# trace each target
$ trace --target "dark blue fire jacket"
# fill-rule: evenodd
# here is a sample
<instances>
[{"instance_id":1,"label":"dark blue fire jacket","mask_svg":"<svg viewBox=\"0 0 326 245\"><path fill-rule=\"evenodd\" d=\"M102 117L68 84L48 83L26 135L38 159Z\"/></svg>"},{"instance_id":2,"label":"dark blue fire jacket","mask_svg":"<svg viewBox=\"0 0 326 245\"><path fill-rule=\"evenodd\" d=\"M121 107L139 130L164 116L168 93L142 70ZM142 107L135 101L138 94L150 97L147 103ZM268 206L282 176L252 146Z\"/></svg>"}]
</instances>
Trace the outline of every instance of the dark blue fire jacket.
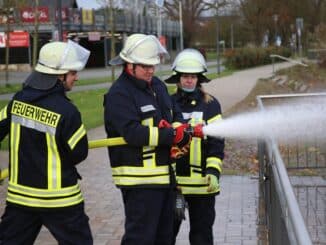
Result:
<instances>
[{"instance_id":1,"label":"dark blue fire jacket","mask_svg":"<svg viewBox=\"0 0 326 245\"><path fill-rule=\"evenodd\" d=\"M69 100L65 95L64 88L62 84L58 82L55 87L48 90L39 90L28 87L17 93L14 96L7 106L0 111L0 142L9 133L9 147L10 157L7 203L32 208L59 208L76 205L83 202L83 199L78 181L79 175L75 166L77 164L86 158L88 154L88 142L85 128L81 120L81 116L78 110Z\"/></svg>"},{"instance_id":2,"label":"dark blue fire jacket","mask_svg":"<svg viewBox=\"0 0 326 245\"><path fill-rule=\"evenodd\" d=\"M172 124L175 122L182 122L182 114L173 104L166 87L164 83L154 76L151 83L137 79L124 71L113 85L105 96L104 100L105 112L105 127L108 137L123 137L128 144L121 146L109 147L109 154L113 177L114 181L117 186L132 187L165 187L170 185L171 169L170 149L174 138L174 130L171 128L158 128L159 122L163 119Z\"/></svg>"},{"instance_id":3,"label":"dark blue fire jacket","mask_svg":"<svg viewBox=\"0 0 326 245\"><path fill-rule=\"evenodd\" d=\"M203 139L193 137L190 147L189 154L180 159L177 159L176 166L177 181L182 190L182 193L186 195L213 195L219 193L220 189L219 187L215 192L207 192L207 182L205 178L206 174L212 174L218 177L222 171L222 166L224 155L224 139L220 138L215 138L207 136ZM198 124L203 124L205 125L213 123L218 125L218 122L222 119L221 112L221 107L217 99L207 94L205 95L198 89L191 93L184 92L179 89L177 93L172 96L174 103L178 104L182 111L183 117L190 124L194 126ZM209 99L205 99L205 97L209 97Z\"/></svg>"}]
</instances>

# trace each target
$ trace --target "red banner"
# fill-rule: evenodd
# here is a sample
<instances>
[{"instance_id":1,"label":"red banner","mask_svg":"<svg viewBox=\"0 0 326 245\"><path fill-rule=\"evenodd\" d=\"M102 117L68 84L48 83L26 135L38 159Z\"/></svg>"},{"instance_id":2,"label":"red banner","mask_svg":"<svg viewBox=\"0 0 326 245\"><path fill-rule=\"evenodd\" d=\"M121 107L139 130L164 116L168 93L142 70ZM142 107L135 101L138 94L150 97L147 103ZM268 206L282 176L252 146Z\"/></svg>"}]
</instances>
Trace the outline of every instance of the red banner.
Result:
<instances>
[{"instance_id":1,"label":"red banner","mask_svg":"<svg viewBox=\"0 0 326 245\"><path fill-rule=\"evenodd\" d=\"M30 23L35 21L35 9L33 8L22 8L20 14L21 12L21 18L22 22L26 22ZM38 11L37 9L38 15L38 21L41 22L49 22L49 12L48 7L38 7Z\"/></svg>"},{"instance_id":2,"label":"red banner","mask_svg":"<svg viewBox=\"0 0 326 245\"><path fill-rule=\"evenodd\" d=\"M29 47L29 33L25 31L18 31L16 32L10 32L9 35L9 47Z\"/></svg>"}]
</instances>

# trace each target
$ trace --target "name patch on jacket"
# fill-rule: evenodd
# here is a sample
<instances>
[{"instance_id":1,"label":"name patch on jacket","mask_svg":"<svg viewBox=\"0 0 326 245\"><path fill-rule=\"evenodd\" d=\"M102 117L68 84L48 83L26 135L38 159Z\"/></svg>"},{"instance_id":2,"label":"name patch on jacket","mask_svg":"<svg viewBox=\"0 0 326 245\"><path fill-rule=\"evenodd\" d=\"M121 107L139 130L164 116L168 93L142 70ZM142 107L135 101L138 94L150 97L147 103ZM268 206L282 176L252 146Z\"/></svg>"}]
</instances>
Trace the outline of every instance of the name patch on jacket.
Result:
<instances>
[{"instance_id":1,"label":"name patch on jacket","mask_svg":"<svg viewBox=\"0 0 326 245\"><path fill-rule=\"evenodd\" d=\"M35 121L45 124L52 127L56 127L58 124L60 118L60 114L51 111L35 106L31 105L18 101L14 100L11 111L12 114L26 118Z\"/></svg>"},{"instance_id":2,"label":"name patch on jacket","mask_svg":"<svg viewBox=\"0 0 326 245\"><path fill-rule=\"evenodd\" d=\"M154 106L152 105L146 105L141 107L141 111L144 112L155 111L156 110Z\"/></svg>"}]
</instances>

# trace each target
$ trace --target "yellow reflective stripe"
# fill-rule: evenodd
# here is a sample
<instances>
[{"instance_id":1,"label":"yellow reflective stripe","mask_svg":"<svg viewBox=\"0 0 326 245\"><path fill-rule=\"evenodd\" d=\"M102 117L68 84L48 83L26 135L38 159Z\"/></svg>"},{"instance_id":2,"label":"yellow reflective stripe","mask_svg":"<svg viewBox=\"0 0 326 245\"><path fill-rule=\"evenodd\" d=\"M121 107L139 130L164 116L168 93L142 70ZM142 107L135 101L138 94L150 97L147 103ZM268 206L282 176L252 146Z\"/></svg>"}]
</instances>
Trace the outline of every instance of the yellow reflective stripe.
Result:
<instances>
[{"instance_id":1,"label":"yellow reflective stripe","mask_svg":"<svg viewBox=\"0 0 326 245\"><path fill-rule=\"evenodd\" d=\"M7 201L13 203L19 204L24 206L37 207L51 208L64 207L75 205L80 203L83 201L83 197L81 193L76 194L78 195L67 197L68 198L53 199L49 199L49 200L33 198L18 195L8 192L7 197Z\"/></svg>"},{"instance_id":2,"label":"yellow reflective stripe","mask_svg":"<svg viewBox=\"0 0 326 245\"><path fill-rule=\"evenodd\" d=\"M22 194L28 196L43 198L54 197L60 197L76 195L77 193L81 192L80 187L78 184L74 185L75 186L66 187L58 189L42 189L31 187L25 186L18 184L13 183L9 180L8 186L8 190L17 193Z\"/></svg>"},{"instance_id":3,"label":"yellow reflective stripe","mask_svg":"<svg viewBox=\"0 0 326 245\"><path fill-rule=\"evenodd\" d=\"M18 156L19 151L20 131L20 125L16 123L12 122L11 124L10 147L10 165L11 163L10 172L10 180L15 183L17 183L18 179L18 160L19 154Z\"/></svg>"},{"instance_id":4,"label":"yellow reflective stripe","mask_svg":"<svg viewBox=\"0 0 326 245\"><path fill-rule=\"evenodd\" d=\"M206 159L207 165L206 163L206 168L216 168L221 174L222 172L222 167L223 163L222 160L216 157L209 157Z\"/></svg>"},{"instance_id":5,"label":"yellow reflective stripe","mask_svg":"<svg viewBox=\"0 0 326 245\"><path fill-rule=\"evenodd\" d=\"M143 153L143 157L147 159L143 159L143 164L144 168L153 169L155 166L156 158L156 154L154 153L147 154ZM146 147L143 147L143 152L146 152Z\"/></svg>"},{"instance_id":6,"label":"yellow reflective stripe","mask_svg":"<svg viewBox=\"0 0 326 245\"><path fill-rule=\"evenodd\" d=\"M157 146L158 144L158 136L159 138L158 134L159 135L158 127L149 127L149 145L152 146Z\"/></svg>"},{"instance_id":7,"label":"yellow reflective stripe","mask_svg":"<svg viewBox=\"0 0 326 245\"><path fill-rule=\"evenodd\" d=\"M54 135L46 134L47 147L48 151L47 157L48 157L47 161L48 173L48 188L51 189L57 189L61 187L61 161L57 147L56 141Z\"/></svg>"},{"instance_id":8,"label":"yellow reflective stripe","mask_svg":"<svg viewBox=\"0 0 326 245\"><path fill-rule=\"evenodd\" d=\"M148 176L157 175L168 174L169 172L168 166L161 166L152 168L136 167L130 167L125 166L121 167L113 167L112 170L112 175L116 176L117 175L132 175L136 176L138 175L145 176L143 175Z\"/></svg>"},{"instance_id":9,"label":"yellow reflective stripe","mask_svg":"<svg viewBox=\"0 0 326 245\"><path fill-rule=\"evenodd\" d=\"M181 185L182 194L209 194L216 193L220 191L220 187L218 187L216 191L212 192L207 192L207 186L196 187L182 186Z\"/></svg>"},{"instance_id":10,"label":"yellow reflective stripe","mask_svg":"<svg viewBox=\"0 0 326 245\"><path fill-rule=\"evenodd\" d=\"M197 166L201 166L201 139L199 138L193 137L190 146L190 151L189 156L190 164ZM201 173L199 173L191 171L191 174L194 175L201 175Z\"/></svg>"},{"instance_id":11,"label":"yellow reflective stripe","mask_svg":"<svg viewBox=\"0 0 326 245\"><path fill-rule=\"evenodd\" d=\"M190 146L189 158L191 166L192 165L199 166L200 168L201 164L201 139L199 138L193 137ZM193 112L191 115L192 117L190 121L190 124L193 126L203 122L202 117L203 117L203 113L201 112ZM191 171L191 176L201 175L201 173Z\"/></svg>"},{"instance_id":12,"label":"yellow reflective stripe","mask_svg":"<svg viewBox=\"0 0 326 245\"><path fill-rule=\"evenodd\" d=\"M167 175L163 176L144 177L133 177L117 176L113 176L114 183L117 185L122 185L129 186L133 185L152 184L169 184L170 182L170 177L167 173Z\"/></svg>"},{"instance_id":13,"label":"yellow reflective stripe","mask_svg":"<svg viewBox=\"0 0 326 245\"><path fill-rule=\"evenodd\" d=\"M68 141L69 147L70 145L71 150L73 150L76 145L85 134L86 136L86 131L84 125L82 124L78 130L74 133Z\"/></svg>"},{"instance_id":14,"label":"yellow reflective stripe","mask_svg":"<svg viewBox=\"0 0 326 245\"><path fill-rule=\"evenodd\" d=\"M18 101L14 100L12 105L11 112L14 115L18 115L16 116L22 117L45 124L46 125L56 128L60 119L60 114L47 110L43 108Z\"/></svg>"},{"instance_id":15,"label":"yellow reflective stripe","mask_svg":"<svg viewBox=\"0 0 326 245\"><path fill-rule=\"evenodd\" d=\"M146 168L151 169L155 167L156 159L156 154L152 152L155 150L155 147L152 146L158 146L158 129L157 127L153 127L153 122L154 124L153 118L149 118L147 119L146 119L141 122L143 126L147 126L149 129L149 140L148 138L149 145L143 147L143 158L147 158L145 159L143 159L143 166ZM145 153L147 152L151 152L152 153Z\"/></svg>"},{"instance_id":16,"label":"yellow reflective stripe","mask_svg":"<svg viewBox=\"0 0 326 245\"><path fill-rule=\"evenodd\" d=\"M200 185L207 185L206 178L204 177L188 177L176 176L178 184L183 185L183 184Z\"/></svg>"},{"instance_id":17,"label":"yellow reflective stripe","mask_svg":"<svg viewBox=\"0 0 326 245\"><path fill-rule=\"evenodd\" d=\"M0 112L0 121L1 121L7 118L7 106L5 106Z\"/></svg>"},{"instance_id":18,"label":"yellow reflective stripe","mask_svg":"<svg viewBox=\"0 0 326 245\"><path fill-rule=\"evenodd\" d=\"M218 121L222 119L222 118L221 114L219 114L207 120L207 122L208 124L217 122Z\"/></svg>"}]
</instances>

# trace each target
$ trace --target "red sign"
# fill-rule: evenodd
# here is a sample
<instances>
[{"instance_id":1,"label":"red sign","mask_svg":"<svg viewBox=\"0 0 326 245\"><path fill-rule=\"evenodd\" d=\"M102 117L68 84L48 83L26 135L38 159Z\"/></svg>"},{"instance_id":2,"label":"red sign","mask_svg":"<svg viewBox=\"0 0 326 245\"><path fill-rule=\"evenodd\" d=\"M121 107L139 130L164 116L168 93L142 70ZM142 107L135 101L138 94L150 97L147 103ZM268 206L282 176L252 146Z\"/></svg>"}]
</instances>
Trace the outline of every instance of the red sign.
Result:
<instances>
[{"instance_id":1,"label":"red sign","mask_svg":"<svg viewBox=\"0 0 326 245\"><path fill-rule=\"evenodd\" d=\"M33 8L22 8L21 11L21 18L22 22L26 22L30 23L35 21L35 9ZM38 13L38 21L41 22L49 22L49 14L48 7L38 7L37 11Z\"/></svg>"},{"instance_id":2,"label":"red sign","mask_svg":"<svg viewBox=\"0 0 326 245\"><path fill-rule=\"evenodd\" d=\"M16 32L10 32L9 35L9 47L29 47L29 33L24 31L18 31Z\"/></svg>"},{"instance_id":3,"label":"red sign","mask_svg":"<svg viewBox=\"0 0 326 245\"><path fill-rule=\"evenodd\" d=\"M2 48L6 47L6 34L4 32L0 32L0 48Z\"/></svg>"},{"instance_id":4,"label":"red sign","mask_svg":"<svg viewBox=\"0 0 326 245\"><path fill-rule=\"evenodd\" d=\"M68 21L68 15L69 17L68 13L68 9L67 8L63 8L62 7L61 12L62 21ZM57 9L55 13L56 21L58 21L59 17L59 10Z\"/></svg>"}]
</instances>

